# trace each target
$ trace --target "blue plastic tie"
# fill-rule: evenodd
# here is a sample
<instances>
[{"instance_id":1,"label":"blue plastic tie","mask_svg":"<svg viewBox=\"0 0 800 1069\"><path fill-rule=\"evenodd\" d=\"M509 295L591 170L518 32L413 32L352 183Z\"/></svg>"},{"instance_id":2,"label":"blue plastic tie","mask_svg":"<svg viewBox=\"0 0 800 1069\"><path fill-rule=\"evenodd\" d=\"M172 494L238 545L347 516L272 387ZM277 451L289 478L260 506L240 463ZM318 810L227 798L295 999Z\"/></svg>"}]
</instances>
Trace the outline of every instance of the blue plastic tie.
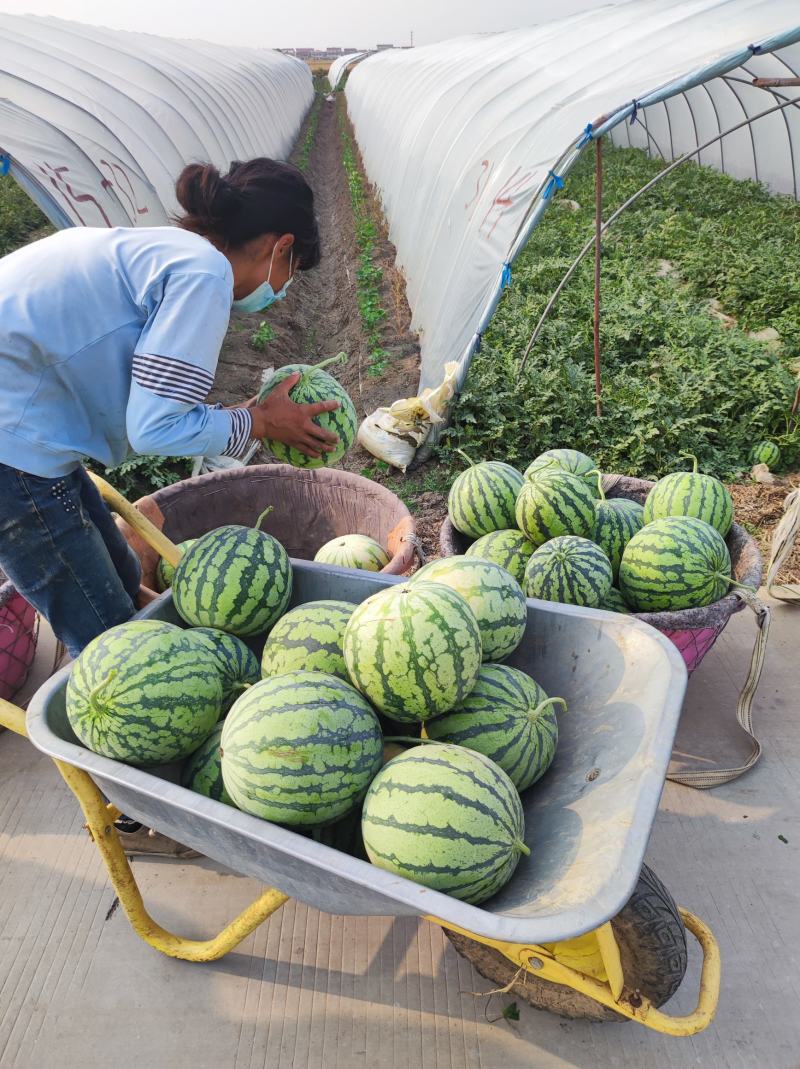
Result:
<instances>
[{"instance_id":1,"label":"blue plastic tie","mask_svg":"<svg viewBox=\"0 0 800 1069\"><path fill-rule=\"evenodd\" d=\"M748 48L752 54L756 55L761 53L763 47L759 45L749 44Z\"/></svg>"},{"instance_id":2,"label":"blue plastic tie","mask_svg":"<svg viewBox=\"0 0 800 1069\"><path fill-rule=\"evenodd\" d=\"M552 170L548 170L549 179L543 191L542 196L544 200L548 200L552 196L554 188L559 190L564 188L564 180Z\"/></svg>"},{"instance_id":3,"label":"blue plastic tie","mask_svg":"<svg viewBox=\"0 0 800 1069\"><path fill-rule=\"evenodd\" d=\"M6 154L0 154L0 177L8 174L10 170L10 157Z\"/></svg>"},{"instance_id":4,"label":"blue plastic tie","mask_svg":"<svg viewBox=\"0 0 800 1069\"><path fill-rule=\"evenodd\" d=\"M593 125L590 121L586 126L582 135L578 143L578 148L582 148L587 143L593 139Z\"/></svg>"},{"instance_id":5,"label":"blue plastic tie","mask_svg":"<svg viewBox=\"0 0 800 1069\"><path fill-rule=\"evenodd\" d=\"M503 264L501 279L501 290L505 290L512 282L512 274L511 265L507 262Z\"/></svg>"},{"instance_id":6,"label":"blue plastic tie","mask_svg":"<svg viewBox=\"0 0 800 1069\"><path fill-rule=\"evenodd\" d=\"M482 338L482 334L478 331L475 336L475 341L473 351L476 354L480 352L481 348Z\"/></svg>"},{"instance_id":7,"label":"blue plastic tie","mask_svg":"<svg viewBox=\"0 0 800 1069\"><path fill-rule=\"evenodd\" d=\"M638 109L639 105L637 100L635 98L632 103L633 103L633 109L630 120L630 125L634 125L637 119L638 115Z\"/></svg>"}]
</instances>

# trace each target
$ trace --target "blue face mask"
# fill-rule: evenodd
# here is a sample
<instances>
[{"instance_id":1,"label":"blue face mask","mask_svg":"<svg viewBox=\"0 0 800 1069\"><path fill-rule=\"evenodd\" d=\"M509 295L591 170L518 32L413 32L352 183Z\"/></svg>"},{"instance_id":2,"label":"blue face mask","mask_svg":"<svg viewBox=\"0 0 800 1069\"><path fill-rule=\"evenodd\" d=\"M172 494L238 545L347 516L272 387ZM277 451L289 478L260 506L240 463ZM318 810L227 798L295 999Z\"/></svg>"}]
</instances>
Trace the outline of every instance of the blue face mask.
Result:
<instances>
[{"instance_id":1,"label":"blue face mask","mask_svg":"<svg viewBox=\"0 0 800 1069\"><path fill-rule=\"evenodd\" d=\"M269 280L262 282L256 289L246 296L232 301L232 309L240 313L254 313L264 311L274 303L284 299L293 278L291 274L293 254L290 250L290 276L279 292L275 293ZM267 275L268 280L271 273L275 250L274 246Z\"/></svg>"}]
</instances>

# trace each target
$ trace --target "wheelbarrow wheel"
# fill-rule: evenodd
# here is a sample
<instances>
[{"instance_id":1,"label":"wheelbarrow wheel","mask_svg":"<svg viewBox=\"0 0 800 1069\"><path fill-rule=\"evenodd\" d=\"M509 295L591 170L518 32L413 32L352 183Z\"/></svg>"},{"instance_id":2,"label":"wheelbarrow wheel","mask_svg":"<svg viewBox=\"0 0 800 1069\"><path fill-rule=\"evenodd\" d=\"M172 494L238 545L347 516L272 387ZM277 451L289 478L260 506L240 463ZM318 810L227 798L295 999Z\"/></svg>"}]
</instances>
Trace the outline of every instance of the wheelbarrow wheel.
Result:
<instances>
[{"instance_id":1,"label":"wheelbarrow wheel","mask_svg":"<svg viewBox=\"0 0 800 1069\"><path fill-rule=\"evenodd\" d=\"M675 902L667 889L651 869L643 865L637 885L629 901L611 922L619 948L626 987L637 990L657 1007L665 1003L679 987L687 967L686 931ZM517 976L518 969L498 951L465 936L445 929L446 934L460 955L466 958L480 974L502 989L509 985L508 991L533 1006L569 1018L580 1018L598 1021L623 1021L627 1018L569 987L542 980L530 972Z\"/></svg>"}]
</instances>

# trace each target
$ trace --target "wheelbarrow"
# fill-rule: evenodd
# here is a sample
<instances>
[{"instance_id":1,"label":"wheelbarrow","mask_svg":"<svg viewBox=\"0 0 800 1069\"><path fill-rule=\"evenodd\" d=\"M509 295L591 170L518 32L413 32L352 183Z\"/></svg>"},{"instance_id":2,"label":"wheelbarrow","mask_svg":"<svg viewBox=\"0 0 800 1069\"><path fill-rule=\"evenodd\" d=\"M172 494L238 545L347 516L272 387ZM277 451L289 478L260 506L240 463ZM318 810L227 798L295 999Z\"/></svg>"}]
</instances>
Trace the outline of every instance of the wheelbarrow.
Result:
<instances>
[{"instance_id":1,"label":"wheelbarrow","mask_svg":"<svg viewBox=\"0 0 800 1069\"><path fill-rule=\"evenodd\" d=\"M660 797L686 684L686 668L673 644L644 623L608 613L529 600L526 636L509 663L531 673L549 693L564 696L570 709L560 719L560 740L554 764L541 782L523 797L530 858L523 858L511 882L480 908L418 885L316 841L180 787L177 767L140 770L95 754L80 746L65 716L65 693L70 667L63 668L36 693L27 713L7 702L0 703L0 721L51 757L77 798L120 901L136 934L161 953L195 962L215 961L236 946L292 896L320 910L342 915L420 916L439 926L480 971L532 1003L571 1016L633 1020L667 1035L692 1035L704 1029L714 1017L719 994L720 960L716 941L707 926L689 911L677 908L661 882L641 864ZM170 933L148 915L113 824L120 812L177 839L219 863L272 885L213 939L195 941ZM293 605L320 598L341 598L357 602L403 578L352 571L294 559ZM703 959L697 1008L685 1016L671 1016L658 1008L679 985L686 965L685 929L699 941ZM105 500L171 563L177 563L180 551L113 490L97 479ZM139 615L180 624L169 590Z\"/></svg>"}]
</instances>

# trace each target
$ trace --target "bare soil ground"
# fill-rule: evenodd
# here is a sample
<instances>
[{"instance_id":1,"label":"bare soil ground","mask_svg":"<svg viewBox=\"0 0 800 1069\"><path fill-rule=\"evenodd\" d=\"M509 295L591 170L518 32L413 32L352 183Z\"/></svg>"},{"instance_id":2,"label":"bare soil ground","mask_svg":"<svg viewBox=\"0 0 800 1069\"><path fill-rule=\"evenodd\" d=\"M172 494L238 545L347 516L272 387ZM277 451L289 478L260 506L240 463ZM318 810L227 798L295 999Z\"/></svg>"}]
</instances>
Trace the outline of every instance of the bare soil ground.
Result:
<instances>
[{"instance_id":1,"label":"bare soil ground","mask_svg":"<svg viewBox=\"0 0 800 1069\"><path fill-rule=\"evenodd\" d=\"M357 305L356 282L358 251L346 175L342 161L342 145L336 110L345 107L343 96L337 94L336 103L321 100L319 120L306 174L315 193L324 256L318 268L298 275L286 300L273 306L267 313L233 317L221 354L213 399L229 404L253 395L258 389L263 368L299 362L315 363L344 350L350 357L346 365L330 369L350 393L361 419L379 406L416 392L419 369L419 346L409 329L411 315L405 296L405 282L394 266L395 252L373 197L371 203L381 234L374 262L382 269L381 294L387 313L380 342L390 355L384 372L377 377L368 372L368 350ZM343 459L341 466L359 472L373 459L356 445ZM263 353L255 350L251 339L261 322L267 322L275 335ZM297 143L303 144L309 115Z\"/></svg>"},{"instance_id":2,"label":"bare soil ground","mask_svg":"<svg viewBox=\"0 0 800 1069\"><path fill-rule=\"evenodd\" d=\"M775 480L775 484L737 484L729 486L734 503L736 521L747 529L756 539L763 555L766 568L770 555L772 534L783 514L783 503L787 495L800 485L800 474L795 473ZM800 584L800 539L777 576L780 583Z\"/></svg>"}]
</instances>

